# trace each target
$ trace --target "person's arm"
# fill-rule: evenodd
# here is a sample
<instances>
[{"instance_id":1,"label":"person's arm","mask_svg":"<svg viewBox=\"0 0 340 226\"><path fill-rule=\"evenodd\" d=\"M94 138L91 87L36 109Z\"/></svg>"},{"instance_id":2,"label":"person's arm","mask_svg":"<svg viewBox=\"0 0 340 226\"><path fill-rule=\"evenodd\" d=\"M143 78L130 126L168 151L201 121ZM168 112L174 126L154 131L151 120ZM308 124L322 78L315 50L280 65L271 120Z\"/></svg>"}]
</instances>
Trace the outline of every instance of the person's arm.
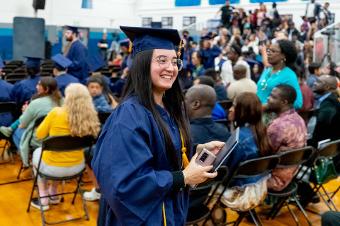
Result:
<instances>
[{"instance_id":1,"label":"person's arm","mask_svg":"<svg viewBox=\"0 0 340 226\"><path fill-rule=\"evenodd\" d=\"M56 109L54 109L50 111L38 127L36 131L36 135L37 139L41 140L49 136L49 134L51 126L52 121L56 119Z\"/></svg>"},{"instance_id":2,"label":"person's arm","mask_svg":"<svg viewBox=\"0 0 340 226\"><path fill-rule=\"evenodd\" d=\"M37 111L39 108L40 101L37 99L31 102L23 113L20 117L19 119L20 123L19 128L26 128L28 125L30 123L35 119L38 112Z\"/></svg>"}]
</instances>

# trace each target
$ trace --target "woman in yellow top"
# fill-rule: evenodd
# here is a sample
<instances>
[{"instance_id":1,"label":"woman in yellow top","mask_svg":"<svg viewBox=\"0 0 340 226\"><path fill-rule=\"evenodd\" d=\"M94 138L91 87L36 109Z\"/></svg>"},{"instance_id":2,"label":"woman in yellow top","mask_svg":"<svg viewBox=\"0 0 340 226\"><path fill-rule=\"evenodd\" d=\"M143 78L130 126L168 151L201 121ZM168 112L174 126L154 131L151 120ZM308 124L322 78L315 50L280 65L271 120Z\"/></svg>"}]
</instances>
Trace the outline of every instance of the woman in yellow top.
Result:
<instances>
[{"instance_id":1,"label":"woman in yellow top","mask_svg":"<svg viewBox=\"0 0 340 226\"><path fill-rule=\"evenodd\" d=\"M97 114L93 105L91 97L87 88L83 85L74 83L69 85L65 90L65 98L63 106L52 109L38 128L36 133L37 139L43 139L50 136L56 136L69 135L81 137L90 135L96 137L98 134L100 129L100 125ZM60 177L73 175L83 169L85 165L83 150L68 152L44 152L40 166L40 172L46 174ZM47 181L43 178L38 178L38 186L40 195L43 196L56 194L58 183L54 182L48 186ZM55 204L59 202L59 199L55 199L41 198L41 204L44 210L48 210L49 208L48 203ZM39 148L34 151L32 161L36 170L41 153L41 148ZM36 199L31 202L32 207L40 208L40 202Z\"/></svg>"}]
</instances>

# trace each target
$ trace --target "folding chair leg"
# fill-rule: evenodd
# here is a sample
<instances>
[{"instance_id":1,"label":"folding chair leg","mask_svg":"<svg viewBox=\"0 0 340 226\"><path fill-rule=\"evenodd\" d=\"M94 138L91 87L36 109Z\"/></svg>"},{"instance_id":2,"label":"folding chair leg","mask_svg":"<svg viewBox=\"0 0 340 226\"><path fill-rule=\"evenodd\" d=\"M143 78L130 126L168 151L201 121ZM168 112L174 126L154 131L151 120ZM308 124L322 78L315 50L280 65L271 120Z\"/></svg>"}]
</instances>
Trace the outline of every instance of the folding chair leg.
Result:
<instances>
[{"instance_id":1,"label":"folding chair leg","mask_svg":"<svg viewBox=\"0 0 340 226\"><path fill-rule=\"evenodd\" d=\"M335 190L330 198L331 200L333 198L340 189L340 186L337 186L339 187ZM329 200L328 201L329 203Z\"/></svg>"},{"instance_id":2,"label":"folding chair leg","mask_svg":"<svg viewBox=\"0 0 340 226\"><path fill-rule=\"evenodd\" d=\"M238 226L242 221L245 216L246 216L247 212L238 212L239 215L237 219L234 224L234 226Z\"/></svg>"},{"instance_id":3,"label":"folding chair leg","mask_svg":"<svg viewBox=\"0 0 340 226\"><path fill-rule=\"evenodd\" d=\"M17 178L18 181L20 178L21 172L23 171L24 167L23 168L23 164L22 162L18 173L16 178Z\"/></svg>"},{"instance_id":4,"label":"folding chair leg","mask_svg":"<svg viewBox=\"0 0 340 226\"><path fill-rule=\"evenodd\" d=\"M82 176L79 176L78 180L77 181L77 186L74 192L74 195L72 201L72 206L74 204L77 193L79 192L80 184Z\"/></svg>"},{"instance_id":5,"label":"folding chair leg","mask_svg":"<svg viewBox=\"0 0 340 226\"><path fill-rule=\"evenodd\" d=\"M34 180L31 193L30 196L29 202L28 203L27 212L31 211L30 210L32 198L33 198L34 190L37 185L37 179L38 175L36 175L34 179ZM39 193L39 188L38 191Z\"/></svg>"},{"instance_id":6,"label":"folding chair leg","mask_svg":"<svg viewBox=\"0 0 340 226\"><path fill-rule=\"evenodd\" d=\"M292 197L295 202L300 210L303 214L306 220L310 226L312 226L312 223L310 221L306 212L299 201L295 195Z\"/></svg>"},{"instance_id":7,"label":"folding chair leg","mask_svg":"<svg viewBox=\"0 0 340 226\"><path fill-rule=\"evenodd\" d=\"M274 219L275 217L276 216L283 206L285 202L285 199L281 199L283 198L280 199L275 203L267 217L267 219Z\"/></svg>"},{"instance_id":8,"label":"folding chair leg","mask_svg":"<svg viewBox=\"0 0 340 226\"><path fill-rule=\"evenodd\" d=\"M296 225L300 225L299 221L297 217L294 212L293 212L289 206L289 205L286 201L285 204L291 215L296 223Z\"/></svg>"},{"instance_id":9,"label":"folding chair leg","mask_svg":"<svg viewBox=\"0 0 340 226\"><path fill-rule=\"evenodd\" d=\"M322 184L321 187L321 188L326 196L328 200L325 200L323 197L323 199L326 204L330 209L330 210L334 210L330 207L329 203L330 203L332 207L333 207L336 212L337 210L336 205L334 203L331 198L328 194L326 190Z\"/></svg>"},{"instance_id":10,"label":"folding chair leg","mask_svg":"<svg viewBox=\"0 0 340 226\"><path fill-rule=\"evenodd\" d=\"M250 209L252 210L249 210L250 215L252 219L256 226L262 226L262 225L261 221L256 212L255 209Z\"/></svg>"}]
</instances>

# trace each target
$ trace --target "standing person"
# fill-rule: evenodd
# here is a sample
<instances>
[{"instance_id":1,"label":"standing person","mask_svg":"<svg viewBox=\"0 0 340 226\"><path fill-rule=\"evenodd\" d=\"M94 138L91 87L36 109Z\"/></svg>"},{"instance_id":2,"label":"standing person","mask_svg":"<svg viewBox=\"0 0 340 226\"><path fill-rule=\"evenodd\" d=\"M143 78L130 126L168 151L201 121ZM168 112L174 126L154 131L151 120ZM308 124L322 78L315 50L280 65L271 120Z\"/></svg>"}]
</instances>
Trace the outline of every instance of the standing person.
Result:
<instances>
[{"instance_id":1,"label":"standing person","mask_svg":"<svg viewBox=\"0 0 340 226\"><path fill-rule=\"evenodd\" d=\"M87 59L88 51L87 47L85 47L83 43L79 40L79 32L77 27L69 26L68 27L67 25L65 34L66 40L66 41L71 42L70 47L66 54L64 54L67 58L71 60L72 62L68 69L68 72L78 78L80 82L85 82L85 80L88 76L89 75L89 71L86 59Z\"/></svg>"},{"instance_id":2,"label":"standing person","mask_svg":"<svg viewBox=\"0 0 340 226\"><path fill-rule=\"evenodd\" d=\"M213 166L200 166L195 161L197 153L189 164L185 154L191 150L190 137L184 111L184 100L177 76L182 63L175 51L175 45L180 44L180 38L177 30L133 27L125 27L120 27L133 43L133 60L124 93L120 104L107 121L101 133L92 162L93 169L99 183L104 200L107 204L105 215L98 218L105 218L105 226L122 225L184 225L188 207L188 190L187 185L199 184L209 178L215 177L217 173L209 173ZM214 141L196 146L196 151L200 152L204 147L216 153L225 143Z\"/></svg>"},{"instance_id":3,"label":"standing person","mask_svg":"<svg viewBox=\"0 0 340 226\"><path fill-rule=\"evenodd\" d=\"M61 54L58 54L52 57L53 64L54 62L53 75L54 75L58 85L58 87L63 96L64 96L64 93L65 89L69 84L74 83L79 83L79 80L75 77L72 75L67 73L68 68L72 63L70 60Z\"/></svg>"},{"instance_id":4,"label":"standing person","mask_svg":"<svg viewBox=\"0 0 340 226\"><path fill-rule=\"evenodd\" d=\"M294 63L297 57L297 53L296 49L294 45L291 41L285 40L279 40L275 43L270 45L271 46L267 49L268 55L268 61L271 66L265 69L262 74L257 84L257 94L262 104L265 106L273 88L280 84L286 84L292 86L295 90L297 94L297 97L294 103L294 109L300 109L303 103L302 96L297 77L294 71L295 69Z\"/></svg>"},{"instance_id":5,"label":"standing person","mask_svg":"<svg viewBox=\"0 0 340 226\"><path fill-rule=\"evenodd\" d=\"M231 19L234 7L233 8L230 4L230 0L226 0L226 4L220 8L220 9L217 13L217 14L221 14L221 22L224 27L229 28L231 24Z\"/></svg>"},{"instance_id":6,"label":"standing person","mask_svg":"<svg viewBox=\"0 0 340 226\"><path fill-rule=\"evenodd\" d=\"M106 63L107 59L107 53L108 49L109 45L108 47L107 33L105 33L107 32L103 33L101 41L100 39L97 45L99 49L100 54L102 58Z\"/></svg>"},{"instance_id":7,"label":"standing person","mask_svg":"<svg viewBox=\"0 0 340 226\"><path fill-rule=\"evenodd\" d=\"M315 0L310 0L310 2L308 2L306 6L305 15L308 19L310 23L314 23L318 18L319 20L319 16L321 9L321 5L315 2Z\"/></svg>"},{"instance_id":8,"label":"standing person","mask_svg":"<svg viewBox=\"0 0 340 226\"><path fill-rule=\"evenodd\" d=\"M27 58L26 63L26 68L29 78L20 81L15 84L12 90L11 95L12 100L13 100L17 103L18 107L24 106L25 102L28 102L36 91L36 87L40 79L40 63L41 59L40 58L30 57L25 57Z\"/></svg>"},{"instance_id":9,"label":"standing person","mask_svg":"<svg viewBox=\"0 0 340 226\"><path fill-rule=\"evenodd\" d=\"M236 44L233 44L228 48L227 53L228 60L223 63L221 70L221 77L226 86L228 86L233 82L235 81L233 74L233 66L237 65L238 64L244 65L246 68L246 77L250 79L251 77L251 73L249 64L244 60L242 59L241 54L241 50L240 46Z\"/></svg>"}]
</instances>

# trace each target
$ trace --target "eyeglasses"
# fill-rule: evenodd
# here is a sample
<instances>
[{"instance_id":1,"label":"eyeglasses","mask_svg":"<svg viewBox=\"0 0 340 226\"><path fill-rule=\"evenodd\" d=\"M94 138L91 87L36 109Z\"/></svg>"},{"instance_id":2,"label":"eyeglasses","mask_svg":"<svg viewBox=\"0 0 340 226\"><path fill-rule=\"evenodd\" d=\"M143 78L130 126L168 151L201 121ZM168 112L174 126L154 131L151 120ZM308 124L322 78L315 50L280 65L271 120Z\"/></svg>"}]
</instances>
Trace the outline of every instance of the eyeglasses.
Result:
<instances>
[{"instance_id":1,"label":"eyeglasses","mask_svg":"<svg viewBox=\"0 0 340 226\"><path fill-rule=\"evenodd\" d=\"M277 50L269 48L267 49L267 53L279 53L282 51L278 50Z\"/></svg>"},{"instance_id":2,"label":"eyeglasses","mask_svg":"<svg viewBox=\"0 0 340 226\"><path fill-rule=\"evenodd\" d=\"M175 58L170 59L167 57L162 55L154 58L152 59L155 60L159 65L159 67L165 68L169 67L170 63L171 63L173 67L177 67L179 72L183 67L183 61L181 59Z\"/></svg>"}]
</instances>

